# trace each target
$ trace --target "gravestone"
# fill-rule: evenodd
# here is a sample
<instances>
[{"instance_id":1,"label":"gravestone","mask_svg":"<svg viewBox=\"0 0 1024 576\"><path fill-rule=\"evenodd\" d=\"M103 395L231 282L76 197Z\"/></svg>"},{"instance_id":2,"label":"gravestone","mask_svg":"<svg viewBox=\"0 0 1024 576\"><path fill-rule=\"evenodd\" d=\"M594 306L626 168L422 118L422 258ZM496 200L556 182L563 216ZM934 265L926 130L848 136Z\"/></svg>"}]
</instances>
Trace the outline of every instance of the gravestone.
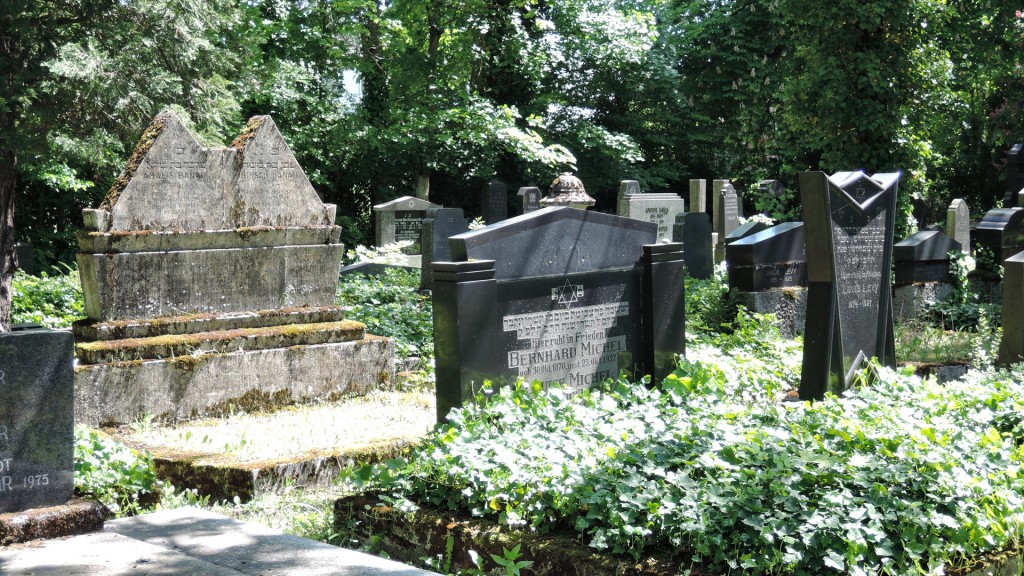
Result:
<instances>
[{"instance_id":1,"label":"gravestone","mask_svg":"<svg viewBox=\"0 0 1024 576\"><path fill-rule=\"evenodd\" d=\"M507 187L505 183L497 180L491 180L482 187L480 195L480 204L481 216L486 224L490 225L508 219L508 208Z\"/></svg>"},{"instance_id":2,"label":"gravestone","mask_svg":"<svg viewBox=\"0 0 1024 576\"><path fill-rule=\"evenodd\" d=\"M718 222L716 230L717 234L715 248L715 262L722 262L725 258L725 240L739 225L739 199L732 184L726 181L721 190L718 204L720 208L717 213Z\"/></svg>"},{"instance_id":3,"label":"gravestone","mask_svg":"<svg viewBox=\"0 0 1024 576\"><path fill-rule=\"evenodd\" d=\"M762 221L748 221L732 230L725 238L725 244L728 245L736 241L768 229L770 227Z\"/></svg>"},{"instance_id":4,"label":"gravestone","mask_svg":"<svg viewBox=\"0 0 1024 576\"><path fill-rule=\"evenodd\" d=\"M269 116L253 117L229 148L204 148L173 113L161 113L147 129L127 165L98 210L84 210L86 230L78 232L78 260L88 320L76 323L75 420L90 425L133 422L148 414L160 421L174 421L275 404L311 401L363 392L393 381L394 348L391 340L367 335L363 324L344 319L344 309L334 303L343 251L333 205L323 205Z\"/></svg>"},{"instance_id":5,"label":"gravestone","mask_svg":"<svg viewBox=\"0 0 1024 576\"><path fill-rule=\"evenodd\" d=\"M521 187L517 193L517 196L520 200L521 214L525 214L541 209L540 201L542 197L542 193L538 187Z\"/></svg>"},{"instance_id":6,"label":"gravestone","mask_svg":"<svg viewBox=\"0 0 1024 576\"><path fill-rule=\"evenodd\" d=\"M15 242L14 247L17 259L18 269L30 275L39 275L39 268L36 262L34 251L31 245L23 242Z\"/></svg>"},{"instance_id":7,"label":"gravestone","mask_svg":"<svg viewBox=\"0 0 1024 576\"><path fill-rule=\"evenodd\" d=\"M651 374L659 381L674 369L674 357L685 350L685 310L683 292L684 268L679 244L655 244L655 224L567 207L548 208L450 238L453 262L435 262L433 291L438 420L443 420L451 409L478 393L486 379L501 387L521 378L527 381L560 382L577 391L616 376L623 370L632 375Z\"/></svg>"},{"instance_id":8,"label":"gravestone","mask_svg":"<svg viewBox=\"0 0 1024 576\"><path fill-rule=\"evenodd\" d=\"M683 245L684 260L687 271L692 278L703 279L711 278L714 268L714 248L712 244L712 237L710 217L707 213L699 212L691 212L677 215L673 230L673 241Z\"/></svg>"},{"instance_id":9,"label":"gravestone","mask_svg":"<svg viewBox=\"0 0 1024 576\"><path fill-rule=\"evenodd\" d=\"M74 401L73 380L73 338L70 332L40 329L0 333L0 514L66 504L73 496Z\"/></svg>"},{"instance_id":10,"label":"gravestone","mask_svg":"<svg viewBox=\"0 0 1024 576\"><path fill-rule=\"evenodd\" d=\"M998 358L999 364L1008 365L1024 361L1024 251L1006 259L1003 264L1004 268L1002 308L1002 336Z\"/></svg>"},{"instance_id":11,"label":"gravestone","mask_svg":"<svg viewBox=\"0 0 1024 576\"><path fill-rule=\"evenodd\" d=\"M886 366L895 366L890 276L897 189L900 173L876 174L870 177L861 172L842 172L829 176L821 172L802 172L799 177L805 231L808 281L808 298L800 394L801 399L821 399L827 391L838 395L848 387L855 372L867 358L876 357Z\"/></svg>"},{"instance_id":12,"label":"gravestone","mask_svg":"<svg viewBox=\"0 0 1024 576\"><path fill-rule=\"evenodd\" d=\"M439 207L438 205L422 199L409 196L404 196L373 207L376 219L376 246L380 247L397 242L409 241L414 244L402 249L403 253L411 255L421 254L421 231L423 219L429 209Z\"/></svg>"},{"instance_id":13,"label":"gravestone","mask_svg":"<svg viewBox=\"0 0 1024 576\"><path fill-rule=\"evenodd\" d=\"M423 265L421 269L421 289L432 289L433 279L433 271L432 262L451 261L451 251L449 245L449 237L469 231L468 223L461 208L432 208L427 211L427 215L423 222L422 232L423 260Z\"/></svg>"},{"instance_id":14,"label":"gravestone","mask_svg":"<svg viewBox=\"0 0 1024 576\"><path fill-rule=\"evenodd\" d=\"M619 216L651 222L657 224L657 236L659 240L671 238L673 226L677 215L685 212L685 200L673 193L641 193L638 181L621 181L617 204Z\"/></svg>"},{"instance_id":15,"label":"gravestone","mask_svg":"<svg viewBox=\"0 0 1024 576\"><path fill-rule=\"evenodd\" d=\"M807 265L804 227L802 222L787 222L755 233L736 240L727 246L727 265L730 289L748 292L762 291L777 288L798 287L807 285Z\"/></svg>"},{"instance_id":16,"label":"gravestone","mask_svg":"<svg viewBox=\"0 0 1024 576\"><path fill-rule=\"evenodd\" d=\"M988 211L975 228L975 243L979 252L986 251L990 252L995 261L989 263L985 257L978 257L978 272L984 276L993 276L997 274L995 268L1008 258L1024 250L1024 208L996 208Z\"/></svg>"},{"instance_id":17,"label":"gravestone","mask_svg":"<svg viewBox=\"0 0 1024 576\"><path fill-rule=\"evenodd\" d=\"M691 179L689 182L689 212L708 213L707 196L707 184L706 180L700 179Z\"/></svg>"},{"instance_id":18,"label":"gravestone","mask_svg":"<svg viewBox=\"0 0 1024 576\"><path fill-rule=\"evenodd\" d=\"M971 252L970 225L970 217L968 205L964 199L954 199L951 203L947 211L947 216L945 230L945 235L960 244L962 252L968 256Z\"/></svg>"},{"instance_id":19,"label":"gravestone","mask_svg":"<svg viewBox=\"0 0 1024 576\"><path fill-rule=\"evenodd\" d=\"M730 182L724 179L714 179L712 183L711 198L712 196L712 220L713 232L722 235L721 227L723 218L722 193L724 189Z\"/></svg>"},{"instance_id":20,"label":"gravestone","mask_svg":"<svg viewBox=\"0 0 1024 576\"><path fill-rule=\"evenodd\" d=\"M759 182L758 185L758 189L762 194L770 196L774 198L782 198L785 194L785 186L781 181L773 179L767 179Z\"/></svg>"},{"instance_id":21,"label":"gravestone","mask_svg":"<svg viewBox=\"0 0 1024 576\"><path fill-rule=\"evenodd\" d=\"M915 233L894 245L893 252L896 285L924 282L952 283L953 279L949 269L949 252L962 250L960 244L941 231L923 230Z\"/></svg>"},{"instance_id":22,"label":"gravestone","mask_svg":"<svg viewBox=\"0 0 1024 576\"><path fill-rule=\"evenodd\" d=\"M1018 201L1018 196L1021 190L1024 189L1024 144L1017 143L1013 145L1007 153L1007 187L1004 195L1003 208L1010 208L1019 206Z\"/></svg>"}]
</instances>

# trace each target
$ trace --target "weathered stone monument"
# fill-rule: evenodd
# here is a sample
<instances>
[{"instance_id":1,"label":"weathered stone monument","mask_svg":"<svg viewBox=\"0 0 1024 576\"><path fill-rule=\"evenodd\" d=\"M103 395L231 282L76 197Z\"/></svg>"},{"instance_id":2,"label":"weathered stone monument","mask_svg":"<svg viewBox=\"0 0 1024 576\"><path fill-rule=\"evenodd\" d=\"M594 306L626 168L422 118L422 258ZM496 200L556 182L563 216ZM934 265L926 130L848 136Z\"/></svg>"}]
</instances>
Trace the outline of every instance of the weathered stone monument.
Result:
<instances>
[{"instance_id":1,"label":"weathered stone monument","mask_svg":"<svg viewBox=\"0 0 1024 576\"><path fill-rule=\"evenodd\" d=\"M707 184L706 180L700 179L689 179L689 212L704 213L708 213L707 194Z\"/></svg>"},{"instance_id":2,"label":"weathered stone monument","mask_svg":"<svg viewBox=\"0 0 1024 576\"><path fill-rule=\"evenodd\" d=\"M334 224L334 206L322 203L269 116L254 117L228 149L202 147L173 113L162 113L145 132L126 167L98 210L85 210L86 229L78 234L80 250L78 258L88 320L76 324L78 366L75 377L76 421L91 424L132 422L150 413L161 420L172 421L267 405L329 398L362 391L392 380L394 355L391 340L365 335L364 325L344 319L344 310L333 304L343 248L339 241L340 227Z\"/></svg>"},{"instance_id":3,"label":"weathered stone monument","mask_svg":"<svg viewBox=\"0 0 1024 576\"><path fill-rule=\"evenodd\" d=\"M716 213L717 222L715 230L717 234L715 248L715 259L717 263L725 260L725 254L726 239L736 228L740 227L739 219L741 215L739 208L739 199L734 187L726 180L721 189L718 202L719 209Z\"/></svg>"},{"instance_id":4,"label":"weathered stone monument","mask_svg":"<svg viewBox=\"0 0 1024 576\"><path fill-rule=\"evenodd\" d=\"M990 262L979 254L978 272L984 276L997 277L994 267L1001 265L1006 259L1024 250L1024 208L1013 208L998 208L989 210L975 228L975 241L978 252L988 251L994 260Z\"/></svg>"},{"instance_id":5,"label":"weathered stone monument","mask_svg":"<svg viewBox=\"0 0 1024 576\"><path fill-rule=\"evenodd\" d=\"M493 224L504 220L508 218L508 208L507 187L505 183L497 180L491 180L483 185L480 194L480 204L481 216L486 224Z\"/></svg>"},{"instance_id":6,"label":"weathered stone monument","mask_svg":"<svg viewBox=\"0 0 1024 576\"><path fill-rule=\"evenodd\" d=\"M893 256L895 273L893 306L895 318L900 320L916 318L930 305L940 301L953 291L949 252L961 250L960 244L941 231L933 230L922 230L895 244L893 248Z\"/></svg>"},{"instance_id":7,"label":"weathered stone monument","mask_svg":"<svg viewBox=\"0 0 1024 576\"><path fill-rule=\"evenodd\" d=\"M517 193L520 203L521 214L525 214L541 209L540 202L543 195L538 187L521 187Z\"/></svg>"},{"instance_id":8,"label":"weathered stone monument","mask_svg":"<svg viewBox=\"0 0 1024 576\"><path fill-rule=\"evenodd\" d=\"M617 204L619 216L652 222L657 225L657 236L659 240L671 238L675 221L677 215L685 212L685 200L673 193L642 193L636 180L621 181Z\"/></svg>"},{"instance_id":9,"label":"weathered stone monument","mask_svg":"<svg viewBox=\"0 0 1024 576\"><path fill-rule=\"evenodd\" d=\"M731 181L724 179L716 179L712 181L711 201L712 205L712 224L714 233L721 234L720 226L723 218L722 211L722 192L725 187Z\"/></svg>"},{"instance_id":10,"label":"weathered stone monument","mask_svg":"<svg viewBox=\"0 0 1024 576\"><path fill-rule=\"evenodd\" d=\"M422 251L421 240L421 234L422 222L428 210L440 206L428 201L410 196L405 196L372 207L375 213L376 235L375 244L379 247L398 242L413 242L401 251L405 254L419 257ZM409 265L419 265L418 258L414 258L409 261Z\"/></svg>"},{"instance_id":11,"label":"weathered stone monument","mask_svg":"<svg viewBox=\"0 0 1024 576\"><path fill-rule=\"evenodd\" d=\"M740 303L752 311L760 313L775 313L777 320L776 324L783 336L790 337L803 331L806 319L807 273L804 227L802 222L788 222L741 237L726 246L726 258L730 290Z\"/></svg>"},{"instance_id":12,"label":"weathered stone monument","mask_svg":"<svg viewBox=\"0 0 1024 576\"><path fill-rule=\"evenodd\" d=\"M501 387L521 378L527 381L560 382L578 391L625 371L632 375L652 374L656 380L666 377L675 366L675 355L685 352L684 268L679 244L655 244L655 224L571 208L548 208L450 238L453 262L435 262L433 295L435 343L437 362L437 406L439 422L451 409L478 394L486 379Z\"/></svg>"},{"instance_id":13,"label":"weathered stone monument","mask_svg":"<svg viewBox=\"0 0 1024 576\"><path fill-rule=\"evenodd\" d=\"M1024 251L1006 259L1003 264L1004 268L1002 310L1002 337L998 357L998 363L1005 365L1017 363L1024 361Z\"/></svg>"},{"instance_id":14,"label":"weathered stone monument","mask_svg":"<svg viewBox=\"0 0 1024 576\"><path fill-rule=\"evenodd\" d=\"M842 172L829 176L821 172L802 172L799 177L805 231L808 281L808 298L800 395L801 399L821 399L827 391L838 394L848 387L855 372L867 358L876 357L885 365L894 366L895 360L890 275L897 188L900 173L876 174L870 177L862 172Z\"/></svg>"},{"instance_id":15,"label":"weathered stone monument","mask_svg":"<svg viewBox=\"0 0 1024 576\"><path fill-rule=\"evenodd\" d=\"M714 249L712 243L712 229L709 214L702 212L689 212L682 214L677 214L673 229L673 241L683 245L684 261L688 274L694 278L701 279L709 279L714 271Z\"/></svg>"},{"instance_id":16,"label":"weathered stone monument","mask_svg":"<svg viewBox=\"0 0 1024 576\"><path fill-rule=\"evenodd\" d=\"M423 265L421 269L421 289L431 289L433 282L433 268L431 264L435 262L451 260L451 252L448 239L452 236L469 231L468 223L461 208L432 208L428 210L422 226Z\"/></svg>"},{"instance_id":17,"label":"weathered stone monument","mask_svg":"<svg viewBox=\"0 0 1024 576\"><path fill-rule=\"evenodd\" d=\"M968 206L965 200L961 199L954 199L951 203L947 211L947 216L945 228L945 234L954 241L960 244L961 251L968 256L971 252L970 223L970 215Z\"/></svg>"}]
</instances>

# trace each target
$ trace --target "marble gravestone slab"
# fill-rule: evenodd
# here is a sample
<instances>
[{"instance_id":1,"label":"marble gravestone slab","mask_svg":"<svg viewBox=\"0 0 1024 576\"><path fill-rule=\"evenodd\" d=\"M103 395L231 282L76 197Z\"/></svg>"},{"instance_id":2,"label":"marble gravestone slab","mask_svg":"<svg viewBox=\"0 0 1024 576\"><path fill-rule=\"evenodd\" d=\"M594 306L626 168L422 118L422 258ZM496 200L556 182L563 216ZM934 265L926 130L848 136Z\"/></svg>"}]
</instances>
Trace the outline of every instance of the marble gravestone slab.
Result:
<instances>
[{"instance_id":1,"label":"marble gravestone slab","mask_svg":"<svg viewBox=\"0 0 1024 576\"><path fill-rule=\"evenodd\" d=\"M949 269L949 252L960 252L961 248L960 244L939 230L923 230L915 233L894 245L893 252L896 285L903 285L921 282L933 282L950 283L954 280Z\"/></svg>"},{"instance_id":2,"label":"marble gravestone slab","mask_svg":"<svg viewBox=\"0 0 1024 576\"><path fill-rule=\"evenodd\" d=\"M673 241L682 243L686 268L689 275L698 279L709 279L714 271L714 248L712 244L712 228L709 214L702 212L689 212L682 214L678 214L673 229Z\"/></svg>"},{"instance_id":3,"label":"marble gravestone slab","mask_svg":"<svg viewBox=\"0 0 1024 576\"><path fill-rule=\"evenodd\" d=\"M992 267L997 266L1010 257L1024 250L1024 208L1016 207L1012 208L998 208L989 210L977 225L975 231L975 242L978 250L987 249L994 258L994 262L989 263L987 259L980 258L978 268L982 274L993 275L998 274Z\"/></svg>"},{"instance_id":4,"label":"marble gravestone slab","mask_svg":"<svg viewBox=\"0 0 1024 576\"><path fill-rule=\"evenodd\" d=\"M970 215L968 206L965 200L961 199L954 199L951 203L947 211L947 216L945 230L945 235L960 244L962 252L966 255L971 254L970 221Z\"/></svg>"},{"instance_id":5,"label":"marble gravestone slab","mask_svg":"<svg viewBox=\"0 0 1024 576\"><path fill-rule=\"evenodd\" d=\"M480 197L480 203L481 215L485 223L489 225L508 219L508 209L507 186L505 183L498 180L491 180L485 184L481 190Z\"/></svg>"},{"instance_id":6,"label":"marble gravestone slab","mask_svg":"<svg viewBox=\"0 0 1024 576\"><path fill-rule=\"evenodd\" d=\"M565 207L547 208L478 230L454 236L449 240L453 261L434 263L433 298L439 420L444 420L451 408L474 396L487 379L500 387L516 381L560 382L577 391L625 372L635 375L650 373L660 380L674 369L674 356L683 352L685 343L682 253L678 244L655 244L655 224Z\"/></svg>"},{"instance_id":7,"label":"marble gravestone slab","mask_svg":"<svg viewBox=\"0 0 1024 576\"><path fill-rule=\"evenodd\" d=\"M854 373L867 358L876 357L886 366L895 366L890 274L899 173L876 174L870 177L862 172L842 172L829 176L821 172L802 172L799 177L805 231L808 281L808 297L800 395L801 399L821 399L827 391L838 395L848 387Z\"/></svg>"},{"instance_id":8,"label":"marble gravestone slab","mask_svg":"<svg viewBox=\"0 0 1024 576\"><path fill-rule=\"evenodd\" d=\"M0 513L18 512L34 508L62 505L71 500L73 491L74 402L73 379L73 337L70 332L36 329L0 334Z\"/></svg>"},{"instance_id":9,"label":"marble gravestone slab","mask_svg":"<svg viewBox=\"0 0 1024 576\"><path fill-rule=\"evenodd\" d=\"M788 222L766 229L731 242L727 246L727 265L730 289L746 292L756 292L777 288L807 286L807 265L804 227L802 222Z\"/></svg>"},{"instance_id":10,"label":"marble gravestone slab","mask_svg":"<svg viewBox=\"0 0 1024 576\"><path fill-rule=\"evenodd\" d=\"M618 215L638 220L642 220L655 223L657 227L657 236L659 240L671 238L675 221L677 215L686 212L685 200L674 193L641 193L638 181L622 181L617 199Z\"/></svg>"},{"instance_id":11,"label":"marble gravestone slab","mask_svg":"<svg viewBox=\"0 0 1024 576\"><path fill-rule=\"evenodd\" d=\"M376 246L380 247L397 242L410 241L414 243L401 251L406 254L422 254L421 239L422 222L429 209L441 207L436 204L416 197L404 196L373 207L376 218Z\"/></svg>"}]
</instances>

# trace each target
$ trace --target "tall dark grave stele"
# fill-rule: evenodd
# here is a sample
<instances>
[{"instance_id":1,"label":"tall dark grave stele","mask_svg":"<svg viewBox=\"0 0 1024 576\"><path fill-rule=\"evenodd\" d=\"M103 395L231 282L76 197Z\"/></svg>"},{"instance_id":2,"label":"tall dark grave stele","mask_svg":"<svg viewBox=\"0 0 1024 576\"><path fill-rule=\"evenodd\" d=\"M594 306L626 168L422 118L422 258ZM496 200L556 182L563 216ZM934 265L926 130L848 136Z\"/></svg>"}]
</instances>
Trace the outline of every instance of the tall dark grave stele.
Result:
<instances>
[{"instance_id":1,"label":"tall dark grave stele","mask_svg":"<svg viewBox=\"0 0 1024 576\"><path fill-rule=\"evenodd\" d=\"M538 187L521 187L517 193L520 202L521 214L525 214L541 209L540 201L543 196L541 191Z\"/></svg>"},{"instance_id":2,"label":"tall dark grave stele","mask_svg":"<svg viewBox=\"0 0 1024 576\"><path fill-rule=\"evenodd\" d=\"M433 268L430 263L451 260L451 253L448 241L449 237L469 231L468 224L461 208L430 208L422 223L422 246L421 289L431 289L433 281Z\"/></svg>"},{"instance_id":3,"label":"tall dark grave stele","mask_svg":"<svg viewBox=\"0 0 1024 576\"><path fill-rule=\"evenodd\" d=\"M1013 145L1007 153L1007 186L1003 201L1003 208L1010 208L1018 206L1018 194L1024 187L1024 144L1018 143Z\"/></svg>"},{"instance_id":4,"label":"tall dark grave stele","mask_svg":"<svg viewBox=\"0 0 1024 576\"><path fill-rule=\"evenodd\" d=\"M837 173L829 177L824 172L802 172L799 177L805 232L808 279L808 296L800 393L800 399L822 399L827 391L838 395L849 386L854 373L868 357L877 357L884 365L895 366L895 357L890 277L897 188L900 173L876 174L870 177L859 171Z\"/></svg>"},{"instance_id":5,"label":"tall dark grave stele","mask_svg":"<svg viewBox=\"0 0 1024 576\"><path fill-rule=\"evenodd\" d=\"M497 180L491 180L484 185L481 191L480 200L481 215L485 223L489 225L508 219L508 208L507 187L505 183Z\"/></svg>"},{"instance_id":6,"label":"tall dark grave stele","mask_svg":"<svg viewBox=\"0 0 1024 576\"><path fill-rule=\"evenodd\" d=\"M1024 251L1006 259L1003 264L1004 268L1002 310L1002 338L999 351L998 362L1004 365L1018 363L1024 361Z\"/></svg>"},{"instance_id":7,"label":"tall dark grave stele","mask_svg":"<svg viewBox=\"0 0 1024 576\"><path fill-rule=\"evenodd\" d=\"M893 250L896 286L922 282L952 283L953 279L949 269L949 253L953 251L960 252L961 245L942 232L934 230L922 230L895 244Z\"/></svg>"},{"instance_id":8,"label":"tall dark grave stele","mask_svg":"<svg viewBox=\"0 0 1024 576\"><path fill-rule=\"evenodd\" d=\"M965 200L961 199L954 199L948 208L945 230L945 234L950 238L960 244L962 252L969 255L971 251L970 226L970 215L968 206Z\"/></svg>"},{"instance_id":9,"label":"tall dark grave stele","mask_svg":"<svg viewBox=\"0 0 1024 576\"><path fill-rule=\"evenodd\" d=\"M413 244L401 250L406 254L421 254L421 235L422 221L428 209L440 207L426 200L410 196L404 196L373 207L376 217L376 243L378 247L397 242L409 241Z\"/></svg>"},{"instance_id":10,"label":"tall dark grave stele","mask_svg":"<svg viewBox=\"0 0 1024 576\"><path fill-rule=\"evenodd\" d=\"M673 371L675 355L685 352L684 269L680 244L655 244L655 224L567 207L549 207L449 239L453 261L434 263L433 303L437 383L437 415L442 422L451 410L478 393L486 380L499 387L517 381L561 382L571 389L584 389L626 371L633 376L651 374L659 381Z\"/></svg>"},{"instance_id":11,"label":"tall dark grave stele","mask_svg":"<svg viewBox=\"0 0 1024 576\"><path fill-rule=\"evenodd\" d=\"M802 222L787 222L746 236L728 244L726 248L727 254L726 258L730 289L746 292L755 292L778 288L807 286L807 268L804 227Z\"/></svg>"},{"instance_id":12,"label":"tall dark grave stele","mask_svg":"<svg viewBox=\"0 0 1024 576\"><path fill-rule=\"evenodd\" d=\"M1024 249L1024 208L996 208L988 211L975 228L975 239L977 250L988 249L997 261L991 264L996 265L1000 264L1010 257ZM984 259L979 259L978 273L990 276L998 273L994 270L987 267Z\"/></svg>"},{"instance_id":13,"label":"tall dark grave stele","mask_svg":"<svg viewBox=\"0 0 1024 576\"><path fill-rule=\"evenodd\" d=\"M688 274L694 278L701 279L707 279L711 277L714 267L714 248L712 244L712 229L709 214L702 212L689 212L682 214L677 214L673 229L673 241L683 244L684 261Z\"/></svg>"},{"instance_id":14,"label":"tall dark grave stele","mask_svg":"<svg viewBox=\"0 0 1024 576\"><path fill-rule=\"evenodd\" d=\"M73 490L74 401L73 380L73 335L69 332L40 329L0 333L0 513L19 512L34 508L64 505L71 499Z\"/></svg>"}]
</instances>

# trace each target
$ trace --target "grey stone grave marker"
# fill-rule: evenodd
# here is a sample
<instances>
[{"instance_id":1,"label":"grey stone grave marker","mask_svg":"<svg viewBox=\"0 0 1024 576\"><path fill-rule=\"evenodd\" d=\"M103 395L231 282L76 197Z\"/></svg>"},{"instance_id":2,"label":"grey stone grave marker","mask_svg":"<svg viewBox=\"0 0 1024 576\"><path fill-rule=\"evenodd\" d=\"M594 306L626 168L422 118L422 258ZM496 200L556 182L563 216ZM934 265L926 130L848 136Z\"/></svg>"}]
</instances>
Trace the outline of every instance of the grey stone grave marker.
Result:
<instances>
[{"instance_id":1,"label":"grey stone grave marker","mask_svg":"<svg viewBox=\"0 0 1024 576\"><path fill-rule=\"evenodd\" d=\"M998 265L1011 256L1016 254L1024 249L1024 208L996 208L988 211L975 228L975 240L978 250L987 249L997 261L991 264ZM996 270L986 267L985 259L979 259L978 272L986 276L992 276L996 274Z\"/></svg>"},{"instance_id":2,"label":"grey stone grave marker","mask_svg":"<svg viewBox=\"0 0 1024 576\"><path fill-rule=\"evenodd\" d=\"M543 195L538 187L521 187L517 193L517 196L520 200L521 214L525 214L541 209L540 201Z\"/></svg>"},{"instance_id":3,"label":"grey stone grave marker","mask_svg":"<svg viewBox=\"0 0 1024 576\"><path fill-rule=\"evenodd\" d=\"M998 358L999 363L1006 365L1024 361L1024 251L1006 259L1003 264L1004 268L1002 310L1002 336Z\"/></svg>"},{"instance_id":4,"label":"grey stone grave marker","mask_svg":"<svg viewBox=\"0 0 1024 576\"><path fill-rule=\"evenodd\" d=\"M567 207L549 208L450 238L453 262L435 262L433 291L435 344L437 363L437 406L439 422L449 411L478 392L486 379L500 387L521 378L527 381L562 382L571 389L583 389L625 371L633 375L652 374L659 381L674 369L674 355L683 353L685 344L682 252L678 244L655 244L655 224Z\"/></svg>"},{"instance_id":5,"label":"grey stone grave marker","mask_svg":"<svg viewBox=\"0 0 1024 576\"><path fill-rule=\"evenodd\" d=\"M373 207L376 218L376 243L378 247L397 242L412 241L412 245L403 249L403 253L411 255L421 254L421 233L422 221L429 209L440 206L422 199L409 196L404 196Z\"/></svg>"},{"instance_id":6,"label":"grey stone grave marker","mask_svg":"<svg viewBox=\"0 0 1024 576\"><path fill-rule=\"evenodd\" d=\"M497 180L491 180L482 187L480 195L480 203L481 215L485 223L489 225L508 219L508 208L507 187L505 183Z\"/></svg>"},{"instance_id":7,"label":"grey stone grave marker","mask_svg":"<svg viewBox=\"0 0 1024 576\"><path fill-rule=\"evenodd\" d=\"M688 274L696 279L707 279L711 277L714 267L714 251L712 240L710 217L707 213L695 212L690 212L682 214L678 214L673 229L673 241L683 244L684 260Z\"/></svg>"},{"instance_id":8,"label":"grey stone grave marker","mask_svg":"<svg viewBox=\"0 0 1024 576\"><path fill-rule=\"evenodd\" d=\"M689 179L689 212L693 212L704 213L708 212L707 205L707 184L706 180L700 179Z\"/></svg>"},{"instance_id":9,"label":"grey stone grave marker","mask_svg":"<svg viewBox=\"0 0 1024 576\"><path fill-rule=\"evenodd\" d=\"M900 173L876 174L870 177L861 172L842 172L829 176L821 172L802 172L799 177L805 231L808 279L808 298L800 394L801 399L821 399L827 391L838 394L848 387L853 374L866 358L876 357L886 366L895 366L890 276L897 187Z\"/></svg>"},{"instance_id":10,"label":"grey stone grave marker","mask_svg":"<svg viewBox=\"0 0 1024 576\"><path fill-rule=\"evenodd\" d=\"M970 226L970 215L968 206L965 200L961 199L954 199L951 203L947 211L947 216L945 230L946 236L959 243L961 247L962 252L969 255L971 251Z\"/></svg>"},{"instance_id":11,"label":"grey stone grave marker","mask_svg":"<svg viewBox=\"0 0 1024 576\"><path fill-rule=\"evenodd\" d=\"M725 258L725 251L726 239L739 225L739 199L732 184L726 181L721 190L718 204L720 208L717 213L718 222L716 230L717 234L715 248L715 262L722 262Z\"/></svg>"},{"instance_id":12,"label":"grey stone grave marker","mask_svg":"<svg viewBox=\"0 0 1024 576\"><path fill-rule=\"evenodd\" d=\"M431 289L433 282L433 271L432 262L451 261L451 252L448 238L469 231L468 224L461 208L432 208L427 211L427 215L423 222L422 234L423 258L423 265L421 269L421 288Z\"/></svg>"},{"instance_id":13,"label":"grey stone grave marker","mask_svg":"<svg viewBox=\"0 0 1024 576\"><path fill-rule=\"evenodd\" d=\"M1021 190L1024 189L1024 144L1018 143L1013 145L1007 153L1007 187L1004 195L1003 208L1010 208L1020 206L1018 197Z\"/></svg>"},{"instance_id":14,"label":"grey stone grave marker","mask_svg":"<svg viewBox=\"0 0 1024 576\"><path fill-rule=\"evenodd\" d=\"M788 222L745 236L727 245L727 265L730 289L748 292L764 291L775 288L807 286L807 266L804 227L802 222Z\"/></svg>"},{"instance_id":15,"label":"grey stone grave marker","mask_svg":"<svg viewBox=\"0 0 1024 576\"><path fill-rule=\"evenodd\" d=\"M713 232L721 235L722 232L720 228L722 224L723 213L722 200L722 192L730 180L720 179L716 179L712 181L711 201L712 203L712 220Z\"/></svg>"},{"instance_id":16,"label":"grey stone grave marker","mask_svg":"<svg viewBox=\"0 0 1024 576\"><path fill-rule=\"evenodd\" d=\"M685 212L685 200L673 193L641 193L638 181L621 181L618 199L618 215L634 219L652 222L657 225L657 237L659 241L671 238L673 226L677 215Z\"/></svg>"},{"instance_id":17,"label":"grey stone grave marker","mask_svg":"<svg viewBox=\"0 0 1024 576\"><path fill-rule=\"evenodd\" d=\"M902 285L921 282L934 282L949 283L953 281L949 268L949 252L961 250L960 244L940 231L924 230L915 233L894 245L893 254L895 273L895 284Z\"/></svg>"},{"instance_id":18,"label":"grey stone grave marker","mask_svg":"<svg viewBox=\"0 0 1024 576\"><path fill-rule=\"evenodd\" d=\"M19 512L34 508L64 505L71 499L73 491L74 402L73 379L73 338L70 332L40 329L0 333L0 513Z\"/></svg>"}]
</instances>

